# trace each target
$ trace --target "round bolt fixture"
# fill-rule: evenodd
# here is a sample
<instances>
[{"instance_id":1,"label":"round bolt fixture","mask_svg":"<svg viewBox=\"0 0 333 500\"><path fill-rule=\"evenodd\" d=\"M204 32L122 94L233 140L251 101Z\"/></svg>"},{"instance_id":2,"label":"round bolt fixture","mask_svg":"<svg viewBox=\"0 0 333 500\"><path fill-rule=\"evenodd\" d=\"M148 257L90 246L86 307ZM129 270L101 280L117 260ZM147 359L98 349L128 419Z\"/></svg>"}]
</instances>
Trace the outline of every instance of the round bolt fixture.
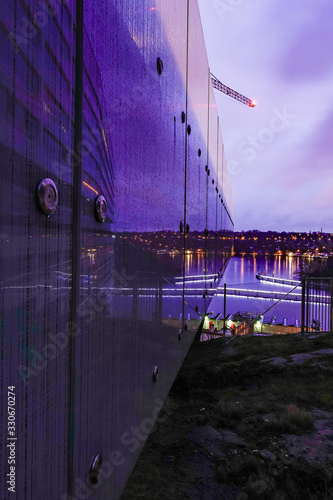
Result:
<instances>
[{"instance_id":1,"label":"round bolt fixture","mask_svg":"<svg viewBox=\"0 0 333 500\"><path fill-rule=\"evenodd\" d=\"M214 186L214 179L212 179L212 183Z\"/></svg>"},{"instance_id":2,"label":"round bolt fixture","mask_svg":"<svg viewBox=\"0 0 333 500\"><path fill-rule=\"evenodd\" d=\"M219 198L221 198L221 194L219 194Z\"/></svg>"},{"instance_id":3,"label":"round bolt fixture","mask_svg":"<svg viewBox=\"0 0 333 500\"><path fill-rule=\"evenodd\" d=\"M208 172L208 165L205 166L205 171Z\"/></svg>"},{"instance_id":4,"label":"round bolt fixture","mask_svg":"<svg viewBox=\"0 0 333 500\"><path fill-rule=\"evenodd\" d=\"M41 181L38 186L37 191L37 199L38 205L42 213L48 217L52 215L55 211L57 207L58 203L58 193L57 188L54 182L51 179L47 178Z\"/></svg>"},{"instance_id":5,"label":"round bolt fixture","mask_svg":"<svg viewBox=\"0 0 333 500\"><path fill-rule=\"evenodd\" d=\"M161 58L159 57L158 56L156 64L157 68L157 71L159 75L161 75L163 71L163 62Z\"/></svg>"},{"instance_id":6,"label":"round bolt fixture","mask_svg":"<svg viewBox=\"0 0 333 500\"><path fill-rule=\"evenodd\" d=\"M102 223L106 220L107 206L106 199L103 197L105 196L98 196L95 201L95 209L97 220L101 223Z\"/></svg>"},{"instance_id":7,"label":"round bolt fixture","mask_svg":"<svg viewBox=\"0 0 333 500\"><path fill-rule=\"evenodd\" d=\"M181 119L182 123L185 123L186 115L184 111L182 111L181 115Z\"/></svg>"},{"instance_id":8,"label":"round bolt fixture","mask_svg":"<svg viewBox=\"0 0 333 500\"><path fill-rule=\"evenodd\" d=\"M198 156L201 157L201 149L198 149Z\"/></svg>"},{"instance_id":9,"label":"round bolt fixture","mask_svg":"<svg viewBox=\"0 0 333 500\"><path fill-rule=\"evenodd\" d=\"M218 188L216 186L216 191L218 195Z\"/></svg>"},{"instance_id":10,"label":"round bolt fixture","mask_svg":"<svg viewBox=\"0 0 333 500\"><path fill-rule=\"evenodd\" d=\"M91 466L90 470L89 477L91 484L97 484L99 479L103 461L101 455L96 455L93 460Z\"/></svg>"},{"instance_id":11,"label":"round bolt fixture","mask_svg":"<svg viewBox=\"0 0 333 500\"><path fill-rule=\"evenodd\" d=\"M155 383L158 379L158 366L154 366L152 372L153 383L154 381Z\"/></svg>"},{"instance_id":12,"label":"round bolt fixture","mask_svg":"<svg viewBox=\"0 0 333 500\"><path fill-rule=\"evenodd\" d=\"M189 136L191 133L191 125L188 125L187 130Z\"/></svg>"},{"instance_id":13,"label":"round bolt fixture","mask_svg":"<svg viewBox=\"0 0 333 500\"><path fill-rule=\"evenodd\" d=\"M210 170L208 169L207 174L209 177L210 174Z\"/></svg>"}]
</instances>

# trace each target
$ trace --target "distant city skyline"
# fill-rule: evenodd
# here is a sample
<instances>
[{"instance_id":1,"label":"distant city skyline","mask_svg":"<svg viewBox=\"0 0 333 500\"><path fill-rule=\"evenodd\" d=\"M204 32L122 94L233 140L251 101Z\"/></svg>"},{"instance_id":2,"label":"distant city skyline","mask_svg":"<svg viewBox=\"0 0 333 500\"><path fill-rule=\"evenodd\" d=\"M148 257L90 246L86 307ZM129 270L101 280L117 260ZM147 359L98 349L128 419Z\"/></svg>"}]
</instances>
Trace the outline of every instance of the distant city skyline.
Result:
<instances>
[{"instance_id":1,"label":"distant city skyline","mask_svg":"<svg viewBox=\"0 0 333 500\"><path fill-rule=\"evenodd\" d=\"M290 3L286 0L246 2L242 0L198 0L211 70L222 82L256 101L256 108L251 109L221 94L215 94L233 191L235 230L250 229L286 231L316 231L333 232L332 201L333 173L332 165L333 149L332 133L333 117L333 34L331 23L333 16L333 4L328 0L319 0L315 3L298 0Z\"/></svg>"},{"instance_id":2,"label":"distant city skyline","mask_svg":"<svg viewBox=\"0 0 333 500\"><path fill-rule=\"evenodd\" d=\"M313 232L290 232L262 231L255 230L251 231L238 231L234 233L234 251L236 255L243 254L271 255L288 256L288 257L295 256L325 256L323 257L333 256L333 234L329 233Z\"/></svg>"}]
</instances>

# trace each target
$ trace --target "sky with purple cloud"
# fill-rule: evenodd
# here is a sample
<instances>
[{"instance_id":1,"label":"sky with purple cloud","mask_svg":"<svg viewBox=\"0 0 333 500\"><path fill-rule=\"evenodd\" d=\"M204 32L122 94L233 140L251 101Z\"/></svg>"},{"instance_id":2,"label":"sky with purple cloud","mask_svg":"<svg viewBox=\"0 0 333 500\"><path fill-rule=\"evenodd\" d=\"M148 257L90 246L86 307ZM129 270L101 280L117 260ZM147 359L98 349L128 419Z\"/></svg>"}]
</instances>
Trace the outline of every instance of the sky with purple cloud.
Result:
<instances>
[{"instance_id":1,"label":"sky with purple cloud","mask_svg":"<svg viewBox=\"0 0 333 500\"><path fill-rule=\"evenodd\" d=\"M253 110L222 94L215 94L233 191L235 230L250 229L286 231L316 231L333 232L333 0L198 0L211 70L222 82L256 101L257 105Z\"/></svg>"}]
</instances>

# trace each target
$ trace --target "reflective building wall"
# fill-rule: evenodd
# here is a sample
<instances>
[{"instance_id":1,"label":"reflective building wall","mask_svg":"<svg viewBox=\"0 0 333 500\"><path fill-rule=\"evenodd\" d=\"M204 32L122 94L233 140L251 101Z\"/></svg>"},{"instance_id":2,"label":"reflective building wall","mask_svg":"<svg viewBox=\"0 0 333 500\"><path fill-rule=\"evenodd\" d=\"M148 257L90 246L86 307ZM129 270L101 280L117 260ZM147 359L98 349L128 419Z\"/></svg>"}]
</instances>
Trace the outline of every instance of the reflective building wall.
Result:
<instances>
[{"instance_id":1,"label":"reflective building wall","mask_svg":"<svg viewBox=\"0 0 333 500\"><path fill-rule=\"evenodd\" d=\"M202 320L229 259L233 243L232 199L227 167L198 8L196 0L105 0L98 2L71 0L18 0L0 1L0 119L1 177L0 220L1 292L0 296L1 414L1 498L11 498L9 451L3 443L15 441L14 473L16 497L30 499L118 499ZM8 421L8 386L15 395L15 412Z\"/></svg>"}]
</instances>

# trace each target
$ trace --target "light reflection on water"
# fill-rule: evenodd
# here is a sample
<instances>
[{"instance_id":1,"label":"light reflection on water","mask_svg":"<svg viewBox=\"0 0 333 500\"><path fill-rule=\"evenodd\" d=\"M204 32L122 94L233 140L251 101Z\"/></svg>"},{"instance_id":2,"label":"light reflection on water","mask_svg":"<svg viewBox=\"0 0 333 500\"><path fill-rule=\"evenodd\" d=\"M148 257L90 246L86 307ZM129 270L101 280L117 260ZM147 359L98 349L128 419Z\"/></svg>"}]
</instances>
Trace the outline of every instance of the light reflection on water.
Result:
<instances>
[{"instance_id":1,"label":"light reflection on water","mask_svg":"<svg viewBox=\"0 0 333 500\"><path fill-rule=\"evenodd\" d=\"M266 297L268 292L279 292L285 294L291 291L295 285L278 284L264 281L259 281L256 277L256 273L261 273L278 278L282 278L295 281L299 281L295 273L300 268L301 257L286 257L282 256L268 257L257 257L250 256L246 257L235 257L231 258L223 278L219 286L222 287L223 283L230 287L240 285L240 295L237 296L227 295L227 313L234 314L239 311L243 313L248 312L255 314L263 314L272 306L274 307L267 313L266 318L275 316L279 319L286 318L289 324L295 323L297 319L300 324L301 304L287 299L277 303L278 299L272 294L272 298L262 298L260 292L264 292L263 296ZM212 299L210 307L215 313L219 312L222 307L222 297L221 295ZM242 288L250 290L254 290L258 291L258 297L250 297L242 296L241 290ZM299 300L301 297L301 288L294 291L299 294Z\"/></svg>"},{"instance_id":2,"label":"light reflection on water","mask_svg":"<svg viewBox=\"0 0 333 500\"><path fill-rule=\"evenodd\" d=\"M248 256L249 257L232 257L230 260L225 273L223 281L229 284L234 284L251 283L256 281L256 273L263 272L270 276L282 278L298 280L294 273L300 267L301 257L290 257L278 256L265 258Z\"/></svg>"},{"instance_id":3,"label":"light reflection on water","mask_svg":"<svg viewBox=\"0 0 333 500\"><path fill-rule=\"evenodd\" d=\"M186 254L185 259L185 270L186 276L202 276L205 271L205 258L204 253L189 253L191 254ZM207 274L211 274L215 272L215 256L211 258L208 254L207 259ZM223 259L221 256L217 256L217 259L219 266L223 264Z\"/></svg>"},{"instance_id":4,"label":"light reflection on water","mask_svg":"<svg viewBox=\"0 0 333 500\"><path fill-rule=\"evenodd\" d=\"M206 298L202 293L205 283L201 280L207 266L206 275L214 275L215 259L208 257L206 263L204 254L186 254L185 261L186 275L199 278L185 282L185 296L184 315L185 319L199 319L206 311L213 312L215 316L223 312L223 284L225 280L227 287L236 289L236 294L231 291L227 296L227 314L243 313L247 312L256 315L265 315L264 321L269 322L274 316L279 323L286 321L288 325L300 325L301 309L301 286L293 291L293 297L297 296L297 301L287 297L279 302L279 298L288 293L294 288L294 284L281 284L264 281L259 281L256 277L256 272L262 272L268 275L289 280L298 281L295 271L300 267L301 257L287 257L279 256L267 258L249 257L233 257L228 264L225 274L218 286L218 294L213 297L213 290ZM182 315L182 303L183 283L181 279L170 279L163 281L162 317L179 319ZM157 289L153 289L151 297L139 292L138 303L139 317L151 319L158 306ZM243 296L242 289L259 292L256 297ZM217 262L219 268L223 262L223 257L218 256ZM209 290L210 281L208 281L206 285ZM130 300L128 308L131 309ZM322 318L317 318L322 322Z\"/></svg>"},{"instance_id":5,"label":"light reflection on water","mask_svg":"<svg viewBox=\"0 0 333 500\"><path fill-rule=\"evenodd\" d=\"M248 256L250 257L235 257L231 258L223 278L219 284L218 294L213 297L208 297L205 301L201 294L203 283L190 282L185 285L185 319L197 318L206 310L210 312L215 316L223 312L223 282L229 287L238 290L236 294L227 294L227 314L243 313L247 312L256 315L265 315L264 321L268 322L275 316L277 324L285 321L289 325L301 325L301 286L294 290L294 284L282 284L263 281L259 281L256 277L256 272L262 272L268 275L297 282L299 280L295 272L300 268L302 257L288 257L280 256L263 258ZM178 318L181 310L181 296L182 286L177 286L179 292L178 296L166 294L163 299L163 317L171 316ZM203 255L187 255L185 260L187 276L199 276L204 274L205 260ZM207 258L207 275L213 274L214 260ZM255 290L258 294L257 298L242 295L242 289L249 290ZM297 296L297 301L285 297L281 302L279 299L293 290L293 297ZM192 289L198 287L198 295L194 296L187 293L187 289ZM325 305L322 313L325 317L327 307ZM199 310L199 315L194 311L197 305ZM323 318L315 317L322 322Z\"/></svg>"}]
</instances>

